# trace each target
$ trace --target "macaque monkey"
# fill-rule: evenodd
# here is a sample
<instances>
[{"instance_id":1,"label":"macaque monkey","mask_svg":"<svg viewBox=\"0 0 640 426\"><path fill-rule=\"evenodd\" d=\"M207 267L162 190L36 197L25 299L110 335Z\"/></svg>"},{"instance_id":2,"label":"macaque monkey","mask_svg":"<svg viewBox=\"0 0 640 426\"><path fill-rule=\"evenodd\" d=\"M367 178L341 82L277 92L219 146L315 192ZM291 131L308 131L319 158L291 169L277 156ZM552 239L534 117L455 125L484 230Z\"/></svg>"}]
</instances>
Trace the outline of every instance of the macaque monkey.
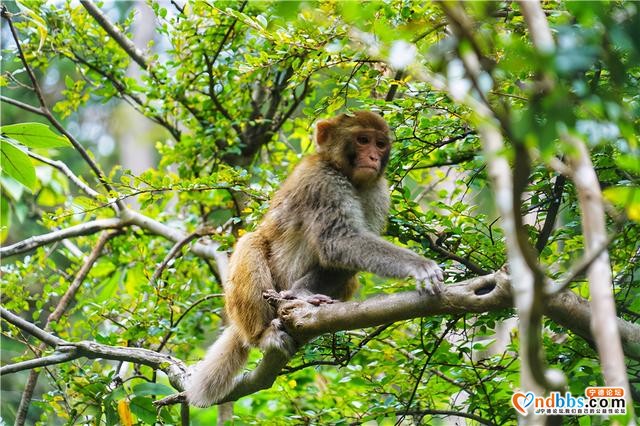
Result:
<instances>
[{"instance_id":1,"label":"macaque monkey","mask_svg":"<svg viewBox=\"0 0 640 426\"><path fill-rule=\"evenodd\" d=\"M229 324L217 341L211 346L204 360L196 366L186 386L187 399L192 405L204 407L218 402L232 390L237 372L245 365L250 347L280 350L292 355L295 351L295 341L284 331L273 307L263 298L263 293L271 291L284 292L285 297L302 299L315 305L351 298L357 286L356 272L368 271L383 277L396 278L412 277L417 281L418 289L431 293L440 291L444 275L436 263L407 249L398 247L379 237L385 226L390 202L389 189L384 173L389 157L391 144L389 127L380 115L364 110L317 122L315 136L317 152L301 161L274 196L269 210L255 231L240 237L230 261L228 281L225 286L225 301Z\"/></svg>"}]
</instances>

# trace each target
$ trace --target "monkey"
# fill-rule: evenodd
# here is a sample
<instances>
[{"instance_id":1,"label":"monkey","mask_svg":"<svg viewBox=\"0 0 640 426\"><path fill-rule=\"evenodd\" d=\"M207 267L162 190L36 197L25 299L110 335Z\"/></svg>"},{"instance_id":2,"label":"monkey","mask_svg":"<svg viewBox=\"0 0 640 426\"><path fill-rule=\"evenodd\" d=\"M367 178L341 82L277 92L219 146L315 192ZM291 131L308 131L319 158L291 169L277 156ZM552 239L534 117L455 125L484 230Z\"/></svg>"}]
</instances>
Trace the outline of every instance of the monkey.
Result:
<instances>
[{"instance_id":1,"label":"monkey","mask_svg":"<svg viewBox=\"0 0 640 426\"><path fill-rule=\"evenodd\" d=\"M293 355L296 349L295 342L285 331L272 306L264 299L263 294L274 290L290 298L298 298L316 305L348 300L357 288L356 272L367 271L387 278L415 278L419 290L432 294L440 292L444 281L443 273L436 262L388 242L380 236L385 227L390 203L389 187L384 174L391 150L391 132L385 120L375 112L358 111L351 114L344 114L317 122L315 132L316 152L303 158L273 197L269 209L255 231L244 234L238 241L229 263L229 277L224 286L226 314L229 324L208 351L203 361L196 365L185 387L187 399L192 405L206 407L218 402L233 389L236 375L245 364L251 347L258 347L264 351L274 349Z\"/></svg>"}]
</instances>

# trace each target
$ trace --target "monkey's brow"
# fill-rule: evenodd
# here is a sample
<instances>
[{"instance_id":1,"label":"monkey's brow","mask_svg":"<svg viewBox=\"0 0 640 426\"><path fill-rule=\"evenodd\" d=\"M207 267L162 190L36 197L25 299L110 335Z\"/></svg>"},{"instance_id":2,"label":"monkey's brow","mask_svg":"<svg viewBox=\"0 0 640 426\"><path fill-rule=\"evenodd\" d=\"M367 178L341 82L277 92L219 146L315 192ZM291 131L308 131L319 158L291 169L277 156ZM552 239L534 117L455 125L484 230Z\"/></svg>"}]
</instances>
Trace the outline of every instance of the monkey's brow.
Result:
<instances>
[{"instance_id":1,"label":"monkey's brow","mask_svg":"<svg viewBox=\"0 0 640 426\"><path fill-rule=\"evenodd\" d=\"M374 135L377 137L382 137L386 139L389 139L389 133L385 131L378 129L363 127L355 127L351 129L350 128L350 133L357 135L359 134L363 134Z\"/></svg>"}]
</instances>

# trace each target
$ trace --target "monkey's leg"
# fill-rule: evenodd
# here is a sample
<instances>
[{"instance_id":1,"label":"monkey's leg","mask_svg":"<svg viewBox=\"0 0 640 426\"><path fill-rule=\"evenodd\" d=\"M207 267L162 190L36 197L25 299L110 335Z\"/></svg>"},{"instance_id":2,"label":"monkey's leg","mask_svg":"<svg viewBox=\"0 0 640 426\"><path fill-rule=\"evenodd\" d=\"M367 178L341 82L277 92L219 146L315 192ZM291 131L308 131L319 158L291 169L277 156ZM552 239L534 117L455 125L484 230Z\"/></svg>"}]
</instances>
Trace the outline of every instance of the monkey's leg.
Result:
<instances>
[{"instance_id":1,"label":"monkey's leg","mask_svg":"<svg viewBox=\"0 0 640 426\"><path fill-rule=\"evenodd\" d=\"M275 310L263 299L263 293L275 290L272 277L266 255L266 243L256 232L245 235L238 243L230 264L229 280L225 289L226 307L230 320L242 333L247 342L264 350L273 348L288 353L295 353L295 344L292 338L285 332L281 323L276 317Z\"/></svg>"}]
</instances>

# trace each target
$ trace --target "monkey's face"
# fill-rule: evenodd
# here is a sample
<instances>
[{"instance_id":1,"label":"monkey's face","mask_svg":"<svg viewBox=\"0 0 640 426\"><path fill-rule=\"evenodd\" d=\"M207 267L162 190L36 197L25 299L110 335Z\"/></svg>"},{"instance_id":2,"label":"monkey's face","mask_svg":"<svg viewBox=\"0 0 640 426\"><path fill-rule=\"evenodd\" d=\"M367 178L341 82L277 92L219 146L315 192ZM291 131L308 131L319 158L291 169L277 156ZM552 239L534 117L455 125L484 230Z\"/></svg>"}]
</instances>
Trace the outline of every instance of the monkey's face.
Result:
<instances>
[{"instance_id":1,"label":"monkey's face","mask_svg":"<svg viewBox=\"0 0 640 426\"><path fill-rule=\"evenodd\" d=\"M352 114L342 114L331 119L318 122L316 126L316 140L318 152L324 160L331 164L348 178L355 186L362 187L375 183L382 175L388 161L391 144L388 125L380 115L367 111L357 111Z\"/></svg>"},{"instance_id":2,"label":"monkey's face","mask_svg":"<svg viewBox=\"0 0 640 426\"><path fill-rule=\"evenodd\" d=\"M348 151L346 157L349 162L349 167L351 170L351 180L356 186L360 186L375 182L383 173L389 159L390 147L390 142L387 133L376 129L359 129L351 132L347 146Z\"/></svg>"}]
</instances>

